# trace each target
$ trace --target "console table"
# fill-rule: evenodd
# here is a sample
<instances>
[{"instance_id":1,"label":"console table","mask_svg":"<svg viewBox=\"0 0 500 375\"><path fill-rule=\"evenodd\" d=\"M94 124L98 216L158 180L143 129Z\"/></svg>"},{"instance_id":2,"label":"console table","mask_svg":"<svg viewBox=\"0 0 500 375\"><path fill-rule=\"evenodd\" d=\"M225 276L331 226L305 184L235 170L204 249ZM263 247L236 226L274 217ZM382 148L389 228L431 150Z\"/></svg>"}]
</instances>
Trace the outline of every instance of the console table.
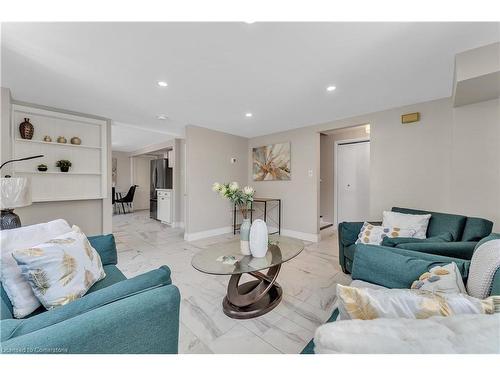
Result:
<instances>
[{"instance_id":1,"label":"console table","mask_svg":"<svg viewBox=\"0 0 500 375\"><path fill-rule=\"evenodd\" d=\"M281 235L281 199L275 198L254 198L250 210L250 222L253 222L254 211L260 210L263 214L263 219L267 225L268 220L267 216L270 211L277 209L278 213L278 221L271 219L269 220L277 224L277 231L268 234L270 235L275 234ZM235 204L234 206L233 213L233 234L236 234L239 230L241 224L237 222L238 210ZM263 203L263 209L261 209L256 206L254 208L255 203Z\"/></svg>"}]
</instances>

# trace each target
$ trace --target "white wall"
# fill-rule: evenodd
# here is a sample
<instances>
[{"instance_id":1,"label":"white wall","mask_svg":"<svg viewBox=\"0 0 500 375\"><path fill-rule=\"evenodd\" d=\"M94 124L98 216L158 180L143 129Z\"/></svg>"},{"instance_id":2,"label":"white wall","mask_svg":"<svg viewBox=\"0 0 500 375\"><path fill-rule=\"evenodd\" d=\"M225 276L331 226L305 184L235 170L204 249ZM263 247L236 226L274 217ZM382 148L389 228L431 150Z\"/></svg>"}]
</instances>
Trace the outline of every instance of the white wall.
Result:
<instances>
[{"instance_id":1,"label":"white wall","mask_svg":"<svg viewBox=\"0 0 500 375\"><path fill-rule=\"evenodd\" d=\"M131 158L132 162L132 184L138 185L135 192L134 201L134 210L149 210L150 206L150 161L155 157L143 156L137 156Z\"/></svg>"},{"instance_id":2,"label":"white wall","mask_svg":"<svg viewBox=\"0 0 500 375\"><path fill-rule=\"evenodd\" d=\"M452 135L450 190L450 209L455 209L466 214L471 215L490 218L495 222L495 230L500 232L500 101L496 99L453 109L454 124Z\"/></svg>"},{"instance_id":3,"label":"white wall","mask_svg":"<svg viewBox=\"0 0 500 375\"><path fill-rule=\"evenodd\" d=\"M498 100L453 108L451 98L447 98L388 110L250 139L250 147L271 143L291 141L292 147L292 181L268 182L253 182L259 195L280 197L284 200L283 211L283 226L287 229L306 232L312 235L319 232L318 225L313 225L319 217L318 205L320 192L319 178L308 176L308 170L312 170L315 177L320 170L319 132L367 123L371 124L371 157L370 216L367 220L380 220L383 211L395 206L401 206L477 216L487 218L495 222L495 230L500 230L500 208L499 204L500 180L500 149L499 145L500 109ZM403 125L400 118L403 113L420 112L421 122ZM252 173L250 159L248 169L249 181Z\"/></svg>"},{"instance_id":4,"label":"white wall","mask_svg":"<svg viewBox=\"0 0 500 375\"><path fill-rule=\"evenodd\" d=\"M132 184L131 171L132 168L131 163L131 158L128 153L124 152L114 151L112 153L112 158L116 158L117 162L117 166L116 191L124 192L128 190Z\"/></svg>"},{"instance_id":5,"label":"white wall","mask_svg":"<svg viewBox=\"0 0 500 375\"><path fill-rule=\"evenodd\" d=\"M243 185L247 183L247 155L248 139L195 126L186 126L186 191L187 195L186 210L187 219L185 233L185 239L192 240L204 236L232 231L232 209L230 204L227 200L223 199L211 190L213 183L217 181L221 183L235 181ZM233 156L237 160L235 164L231 164L230 160Z\"/></svg>"},{"instance_id":6,"label":"white wall","mask_svg":"<svg viewBox=\"0 0 500 375\"><path fill-rule=\"evenodd\" d=\"M1 110L0 114L1 118L0 139L0 153L1 161L4 162L11 158L11 129L10 125L11 121L11 94L9 89L2 87L0 97L1 95ZM9 164L2 169L1 174L3 176L9 173L11 168Z\"/></svg>"},{"instance_id":7,"label":"white wall","mask_svg":"<svg viewBox=\"0 0 500 375\"><path fill-rule=\"evenodd\" d=\"M256 188L256 196L268 198L280 198L282 202L282 233L295 235L308 240L317 240L319 213L319 181L320 137L319 133L308 127L249 139L248 156L248 183ZM252 162L252 148L271 144L291 142L291 181L253 181Z\"/></svg>"}]
</instances>

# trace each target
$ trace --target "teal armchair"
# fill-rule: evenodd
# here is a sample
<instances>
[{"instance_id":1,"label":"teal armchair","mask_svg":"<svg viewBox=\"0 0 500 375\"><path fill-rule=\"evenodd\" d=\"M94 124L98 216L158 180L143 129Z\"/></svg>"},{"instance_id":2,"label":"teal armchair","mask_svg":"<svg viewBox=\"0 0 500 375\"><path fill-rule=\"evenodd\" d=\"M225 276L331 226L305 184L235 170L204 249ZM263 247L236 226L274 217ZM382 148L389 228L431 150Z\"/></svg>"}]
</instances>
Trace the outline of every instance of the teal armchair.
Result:
<instances>
[{"instance_id":1,"label":"teal armchair","mask_svg":"<svg viewBox=\"0 0 500 375\"><path fill-rule=\"evenodd\" d=\"M491 221L484 219L444 213L394 207L391 211L409 214L431 214L427 231L427 239L407 239L402 238L397 241L383 241L383 246L462 259L470 260L478 242L490 234L493 226ZM338 227L339 255L339 262L344 273L351 273L356 250L359 245L355 243L364 222L341 222ZM376 225L380 225L380 222L371 222Z\"/></svg>"},{"instance_id":2,"label":"teal armchair","mask_svg":"<svg viewBox=\"0 0 500 375\"><path fill-rule=\"evenodd\" d=\"M1 288L1 298L0 343L2 353L172 353L178 353L179 317L180 296L178 288L171 284L170 269L165 266L130 279L126 278L116 266L117 260L115 241L112 235L89 237L92 246L99 252L106 273L106 277L94 285L85 296L64 306L48 311L40 308L24 320L12 318L12 307L5 291Z\"/></svg>"}]
</instances>

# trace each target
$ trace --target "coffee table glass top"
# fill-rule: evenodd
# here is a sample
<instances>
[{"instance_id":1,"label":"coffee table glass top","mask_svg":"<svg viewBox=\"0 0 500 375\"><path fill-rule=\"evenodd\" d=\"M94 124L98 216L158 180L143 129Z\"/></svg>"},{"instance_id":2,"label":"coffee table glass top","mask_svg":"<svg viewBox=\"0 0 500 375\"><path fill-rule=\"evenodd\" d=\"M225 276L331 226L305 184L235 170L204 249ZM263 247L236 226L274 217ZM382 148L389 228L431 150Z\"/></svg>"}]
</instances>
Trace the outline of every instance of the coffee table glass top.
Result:
<instances>
[{"instance_id":1,"label":"coffee table glass top","mask_svg":"<svg viewBox=\"0 0 500 375\"><path fill-rule=\"evenodd\" d=\"M304 249L304 245L302 241L288 237L273 235L269 237L270 244L266 256L261 258L256 258L249 255L247 256L241 254L240 249L240 241L237 239L224 243L216 244L199 251L192 259L192 266L202 272L210 274L225 275L232 275L253 272L279 265L295 257Z\"/></svg>"}]
</instances>

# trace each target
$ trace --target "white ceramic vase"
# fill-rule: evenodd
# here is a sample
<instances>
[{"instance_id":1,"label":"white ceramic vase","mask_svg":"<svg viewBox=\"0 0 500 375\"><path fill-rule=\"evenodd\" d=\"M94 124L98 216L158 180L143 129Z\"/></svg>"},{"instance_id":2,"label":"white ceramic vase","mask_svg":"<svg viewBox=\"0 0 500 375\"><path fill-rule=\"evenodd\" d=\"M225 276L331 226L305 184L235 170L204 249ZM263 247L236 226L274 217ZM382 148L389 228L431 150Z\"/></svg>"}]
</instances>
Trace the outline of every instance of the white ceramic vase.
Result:
<instances>
[{"instance_id":1,"label":"white ceramic vase","mask_svg":"<svg viewBox=\"0 0 500 375\"><path fill-rule=\"evenodd\" d=\"M265 257L268 249L268 231L266 223L262 219L258 219L253 222L250 231L250 236L249 240L250 244L250 250L253 257L260 258Z\"/></svg>"}]
</instances>

